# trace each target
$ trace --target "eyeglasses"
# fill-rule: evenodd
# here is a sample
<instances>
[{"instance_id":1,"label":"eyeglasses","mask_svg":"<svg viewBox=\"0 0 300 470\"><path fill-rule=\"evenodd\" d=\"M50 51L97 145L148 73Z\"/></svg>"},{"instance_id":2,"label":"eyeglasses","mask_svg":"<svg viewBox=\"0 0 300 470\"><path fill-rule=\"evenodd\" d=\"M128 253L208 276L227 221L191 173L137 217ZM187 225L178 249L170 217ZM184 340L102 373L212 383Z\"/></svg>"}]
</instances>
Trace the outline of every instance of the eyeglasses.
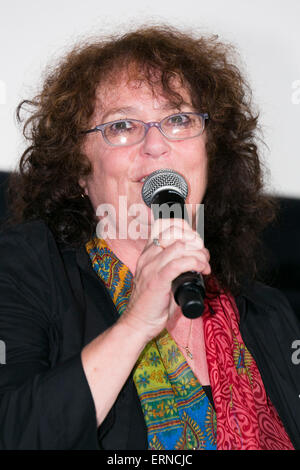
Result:
<instances>
[{"instance_id":1,"label":"eyeglasses","mask_svg":"<svg viewBox=\"0 0 300 470\"><path fill-rule=\"evenodd\" d=\"M109 122L99 125L92 129L84 131L84 133L101 132L106 143L112 146L130 146L141 142L145 137L150 128L155 127L168 139L173 140L181 140L193 138L199 136L203 133L205 126L205 120L209 119L208 114L188 112L169 115L159 122L144 122L140 120L132 119L122 119Z\"/></svg>"}]
</instances>

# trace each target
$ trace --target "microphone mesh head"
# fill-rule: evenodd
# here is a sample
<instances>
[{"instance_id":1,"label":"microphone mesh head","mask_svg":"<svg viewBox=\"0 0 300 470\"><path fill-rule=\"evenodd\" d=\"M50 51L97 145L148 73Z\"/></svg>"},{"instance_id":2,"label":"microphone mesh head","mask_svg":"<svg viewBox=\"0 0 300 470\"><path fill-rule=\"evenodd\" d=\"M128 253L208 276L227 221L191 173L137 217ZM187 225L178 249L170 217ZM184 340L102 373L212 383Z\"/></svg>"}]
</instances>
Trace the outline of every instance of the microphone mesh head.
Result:
<instances>
[{"instance_id":1,"label":"microphone mesh head","mask_svg":"<svg viewBox=\"0 0 300 470\"><path fill-rule=\"evenodd\" d=\"M185 200L187 196L188 192L188 187L186 182L184 178L179 174L173 170L169 169L161 169L155 171L146 177L142 189L142 196L145 203L148 207L151 207L152 201L155 195L159 192L163 190L172 190L177 192Z\"/></svg>"}]
</instances>

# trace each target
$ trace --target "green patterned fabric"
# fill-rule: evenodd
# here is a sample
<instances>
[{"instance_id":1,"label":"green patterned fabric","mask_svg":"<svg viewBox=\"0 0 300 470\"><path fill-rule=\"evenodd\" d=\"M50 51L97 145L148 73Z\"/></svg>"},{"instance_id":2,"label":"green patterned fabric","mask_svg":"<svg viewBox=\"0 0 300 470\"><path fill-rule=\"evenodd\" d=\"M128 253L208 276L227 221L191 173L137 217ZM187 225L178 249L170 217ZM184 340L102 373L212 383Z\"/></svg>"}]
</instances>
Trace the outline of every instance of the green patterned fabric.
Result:
<instances>
[{"instance_id":1,"label":"green patterned fabric","mask_svg":"<svg viewBox=\"0 0 300 470\"><path fill-rule=\"evenodd\" d=\"M155 450L210 449L216 449L216 414L204 391L177 345L166 329L153 340L149 342L141 354L135 366L133 377L141 403L147 428L149 449ZM94 238L86 246L94 269L106 286L120 315L125 311L132 289L132 275L128 268L120 261L108 247L104 240Z\"/></svg>"}]
</instances>

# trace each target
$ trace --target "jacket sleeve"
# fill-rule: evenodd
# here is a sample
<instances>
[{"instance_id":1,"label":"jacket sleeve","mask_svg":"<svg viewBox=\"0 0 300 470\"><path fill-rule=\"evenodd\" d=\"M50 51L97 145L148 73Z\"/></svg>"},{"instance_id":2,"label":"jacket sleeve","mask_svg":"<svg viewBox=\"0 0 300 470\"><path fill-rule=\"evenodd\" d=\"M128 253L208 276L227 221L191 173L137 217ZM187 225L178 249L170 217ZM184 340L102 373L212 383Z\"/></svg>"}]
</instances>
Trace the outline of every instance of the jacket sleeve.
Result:
<instances>
[{"instance_id":1,"label":"jacket sleeve","mask_svg":"<svg viewBox=\"0 0 300 470\"><path fill-rule=\"evenodd\" d=\"M0 362L0 418L1 425L0 438L0 449L98 449L96 413L92 396L83 370L80 352L57 365L51 359L51 338L57 333L51 301L53 294L51 276L55 275L49 267L51 263L48 247L49 242L46 229L41 230L40 225L36 224L34 233L23 233L19 230L12 230L0 236L0 339L5 347L5 355Z\"/></svg>"}]
</instances>

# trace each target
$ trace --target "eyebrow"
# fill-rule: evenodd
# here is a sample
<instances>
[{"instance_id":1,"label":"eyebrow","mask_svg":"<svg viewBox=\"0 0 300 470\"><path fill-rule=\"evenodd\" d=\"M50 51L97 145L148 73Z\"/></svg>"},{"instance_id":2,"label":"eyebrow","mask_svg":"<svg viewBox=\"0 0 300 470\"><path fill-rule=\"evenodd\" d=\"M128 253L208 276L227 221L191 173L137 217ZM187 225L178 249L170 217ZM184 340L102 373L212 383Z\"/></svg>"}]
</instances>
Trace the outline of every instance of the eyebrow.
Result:
<instances>
[{"instance_id":1,"label":"eyebrow","mask_svg":"<svg viewBox=\"0 0 300 470\"><path fill-rule=\"evenodd\" d=\"M117 107L109 109L103 116L102 118L102 122L105 123L109 116L116 114L121 114L125 115L129 113L134 113L138 111L138 109L133 106L128 106L124 107ZM179 105L176 105L172 103L169 102L160 107L159 109L165 111L178 110L180 113L182 106L187 106L191 108L193 108L192 104L184 101Z\"/></svg>"},{"instance_id":2,"label":"eyebrow","mask_svg":"<svg viewBox=\"0 0 300 470\"><path fill-rule=\"evenodd\" d=\"M125 114L136 111L136 108L129 106L127 107L118 107L109 109L109 110L103 115L102 120L104 123L108 117L108 116L116 114Z\"/></svg>"}]
</instances>

